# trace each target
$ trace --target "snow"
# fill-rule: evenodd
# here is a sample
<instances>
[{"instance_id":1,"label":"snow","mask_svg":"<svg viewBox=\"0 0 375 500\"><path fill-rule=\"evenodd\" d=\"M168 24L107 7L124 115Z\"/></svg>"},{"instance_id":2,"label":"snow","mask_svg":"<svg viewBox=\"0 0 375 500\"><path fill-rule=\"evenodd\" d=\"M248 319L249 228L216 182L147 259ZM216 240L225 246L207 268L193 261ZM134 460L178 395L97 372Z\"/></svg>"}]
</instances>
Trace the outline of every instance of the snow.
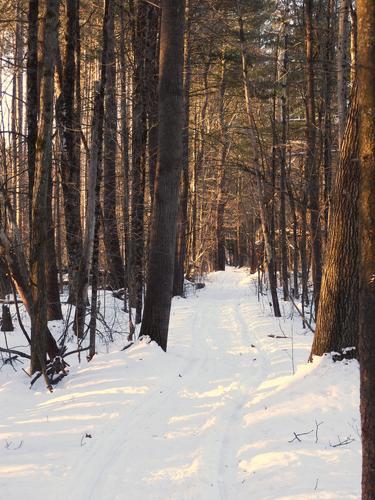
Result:
<instances>
[{"instance_id":1,"label":"snow","mask_svg":"<svg viewBox=\"0 0 375 500\"><path fill-rule=\"evenodd\" d=\"M356 361L333 363L329 356L306 363L313 336L302 328L301 322L288 303L282 303L285 318L273 319L267 297L258 302L254 279L244 270L231 269L209 275L205 288L184 299L178 298L173 301L168 352L164 353L156 344L144 340L121 352L122 347L127 344L124 327L126 320L119 301L108 294L101 297L101 308L114 334L114 343L103 341L99 346L99 353L90 363L70 357L70 373L49 395L41 379L29 390L29 380L16 362L17 373L7 363L0 370L0 490L2 498L12 499L129 500L222 500L253 499L258 500L359 499L361 462L358 365ZM7 334L10 347L24 343L21 333L17 330ZM57 337L63 326L56 321L53 329Z\"/></svg>"}]
</instances>

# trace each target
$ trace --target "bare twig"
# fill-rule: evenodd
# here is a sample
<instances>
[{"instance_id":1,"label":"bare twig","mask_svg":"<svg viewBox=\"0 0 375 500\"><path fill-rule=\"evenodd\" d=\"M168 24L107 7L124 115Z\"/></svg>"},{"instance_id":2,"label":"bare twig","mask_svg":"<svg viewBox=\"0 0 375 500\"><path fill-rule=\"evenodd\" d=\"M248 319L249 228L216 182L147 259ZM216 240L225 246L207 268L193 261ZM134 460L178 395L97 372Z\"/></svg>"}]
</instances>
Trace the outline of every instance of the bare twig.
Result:
<instances>
[{"instance_id":1,"label":"bare twig","mask_svg":"<svg viewBox=\"0 0 375 500\"><path fill-rule=\"evenodd\" d=\"M84 347L86 348L81 348L71 351L68 352L63 355L63 359L64 358L70 355L82 352L89 350L89 347Z\"/></svg>"},{"instance_id":2,"label":"bare twig","mask_svg":"<svg viewBox=\"0 0 375 500\"><path fill-rule=\"evenodd\" d=\"M17 295L15 286L13 282L13 280L11 280L11 284L13 293L17 317L20 328L28 342L31 346L31 340L23 324L20 313L19 307L19 303L17 299Z\"/></svg>"},{"instance_id":3,"label":"bare twig","mask_svg":"<svg viewBox=\"0 0 375 500\"><path fill-rule=\"evenodd\" d=\"M27 354L17 350L12 349L8 349L2 348L0 346L0 352L3 352L9 354L13 354L27 359L31 359L30 355Z\"/></svg>"},{"instance_id":4,"label":"bare twig","mask_svg":"<svg viewBox=\"0 0 375 500\"><path fill-rule=\"evenodd\" d=\"M294 437L293 439L288 441L290 443L291 443L297 440L297 441L301 442L300 436L308 435L314 432L314 430L311 430L311 431L303 433L298 433L294 432Z\"/></svg>"},{"instance_id":5,"label":"bare twig","mask_svg":"<svg viewBox=\"0 0 375 500\"><path fill-rule=\"evenodd\" d=\"M333 448L343 446L351 443L356 440L350 436L343 440L338 436L338 442L334 444L329 443L330 447L332 447Z\"/></svg>"},{"instance_id":6,"label":"bare twig","mask_svg":"<svg viewBox=\"0 0 375 500\"><path fill-rule=\"evenodd\" d=\"M322 425L324 422L323 421L318 423L316 419L315 422L315 426L316 424L315 433L315 443L318 443L318 433L320 425Z\"/></svg>"},{"instance_id":7,"label":"bare twig","mask_svg":"<svg viewBox=\"0 0 375 500\"><path fill-rule=\"evenodd\" d=\"M296 309L300 316L301 317L308 328L312 333L315 333L315 331L309 322L306 318L306 317L301 311L298 306L295 302L291 294L289 297L293 305Z\"/></svg>"}]
</instances>

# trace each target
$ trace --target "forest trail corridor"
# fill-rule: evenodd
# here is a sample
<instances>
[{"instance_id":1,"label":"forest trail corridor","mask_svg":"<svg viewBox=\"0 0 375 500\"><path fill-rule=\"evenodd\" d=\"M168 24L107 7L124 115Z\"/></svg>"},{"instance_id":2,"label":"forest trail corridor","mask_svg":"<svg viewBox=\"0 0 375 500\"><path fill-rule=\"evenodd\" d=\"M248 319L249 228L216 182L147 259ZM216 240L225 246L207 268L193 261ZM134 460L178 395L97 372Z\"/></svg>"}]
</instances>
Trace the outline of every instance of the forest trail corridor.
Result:
<instances>
[{"instance_id":1,"label":"forest trail corridor","mask_svg":"<svg viewBox=\"0 0 375 500\"><path fill-rule=\"evenodd\" d=\"M345 414L345 404L349 405L346 391L353 390L353 365L338 367L305 365L312 336L305 333L293 334L293 320L273 318L266 296L259 304L253 280L246 270L229 268L225 271L209 274L205 287L185 299L179 298L173 300L168 352L164 353L157 345L141 341L125 351L120 350L123 344L97 355L91 363L72 364L70 373L51 395L45 392L42 383L32 391L9 372L12 381L0 387L1 400L12 403L3 406L0 438L6 445L0 451L0 485L3 496L9 500L51 498L77 500L255 500L326 498L349 499L357 481L356 453L344 456L341 448L329 448L328 443L338 429L343 437L350 431L345 419L337 425L336 407L331 409L332 416L322 413L331 389L330 381L334 375L340 382L335 396ZM319 431L319 443L315 444L315 433L306 436L301 443L290 443L294 432L304 432L314 428L314 419L325 422ZM317 476L327 490L333 495L319 497L314 489ZM327 382L322 383L321 370L325 370ZM347 468L341 467L345 457ZM20 390L25 397L19 398Z\"/></svg>"},{"instance_id":2,"label":"forest trail corridor","mask_svg":"<svg viewBox=\"0 0 375 500\"><path fill-rule=\"evenodd\" d=\"M251 291L246 271L231 270L210 275L206 288L188 299L176 299L173 304L168 353L154 372L144 357L145 378L140 374L139 384L149 386L148 379L152 379L152 388L137 400L129 414L126 410L115 426L87 459L96 462L95 476L82 481L82 485L90 485L89 499L102 500L118 498L144 499L148 498L225 499L233 498L231 490L235 485L237 468L236 452L241 444L232 428L240 428L243 405L262 380L265 361L255 346L243 309L249 306ZM73 483L78 484L84 474L91 476L92 467L85 459ZM83 489L78 488L71 498L78 500L83 499ZM129 490L136 492L129 496L121 496ZM118 491L114 497L115 485Z\"/></svg>"}]
</instances>

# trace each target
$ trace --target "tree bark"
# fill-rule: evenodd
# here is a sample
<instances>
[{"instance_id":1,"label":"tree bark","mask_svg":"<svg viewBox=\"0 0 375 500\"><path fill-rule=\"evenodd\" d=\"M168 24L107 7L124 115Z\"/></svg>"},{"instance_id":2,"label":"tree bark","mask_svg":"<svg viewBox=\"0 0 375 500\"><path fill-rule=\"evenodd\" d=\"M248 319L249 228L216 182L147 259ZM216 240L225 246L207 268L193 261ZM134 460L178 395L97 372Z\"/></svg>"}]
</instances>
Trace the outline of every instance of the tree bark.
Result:
<instances>
[{"instance_id":1,"label":"tree bark","mask_svg":"<svg viewBox=\"0 0 375 500\"><path fill-rule=\"evenodd\" d=\"M339 0L338 7L338 29L337 52L337 93L338 115L338 144L340 149L341 146L344 133L347 114L348 91L349 67L349 33L350 29L349 16L349 8L350 0Z\"/></svg>"},{"instance_id":2,"label":"tree bark","mask_svg":"<svg viewBox=\"0 0 375 500\"><path fill-rule=\"evenodd\" d=\"M172 293L178 207L178 188L183 156L182 138L184 121L183 116L183 64L185 0L162 0L161 4L162 10L160 44L159 103L159 134L158 138L159 152L159 159L155 190L154 208L152 218L148 274L144 314L141 330L141 335L148 335L162 347L163 351L167 349L168 330Z\"/></svg>"},{"instance_id":3,"label":"tree bark","mask_svg":"<svg viewBox=\"0 0 375 500\"><path fill-rule=\"evenodd\" d=\"M28 23L27 74L27 136L29 191L29 227L31 227L32 201L32 196L34 180L36 145L37 132L38 100L38 20L39 0L29 0Z\"/></svg>"},{"instance_id":4,"label":"tree bark","mask_svg":"<svg viewBox=\"0 0 375 500\"><path fill-rule=\"evenodd\" d=\"M106 89L105 104L104 127L103 175L103 191L104 239L108 272L108 286L116 291L124 286L124 272L117 227L116 216L117 197L116 174L117 140L117 113L116 90L116 68L115 45L114 18L114 3L109 1L108 22L108 45Z\"/></svg>"},{"instance_id":5,"label":"tree bark","mask_svg":"<svg viewBox=\"0 0 375 500\"><path fill-rule=\"evenodd\" d=\"M362 500L372 500L375 496L375 337L374 333L375 317L375 206L374 202L375 182L375 68L375 3L371 0L357 0L358 28L358 72L360 123L360 184L359 211L360 215L359 232L360 247L359 340L361 392L362 450Z\"/></svg>"},{"instance_id":6,"label":"tree bark","mask_svg":"<svg viewBox=\"0 0 375 500\"><path fill-rule=\"evenodd\" d=\"M130 191L129 187L130 171L129 144L128 104L128 91L127 84L128 70L126 62L126 49L125 26L125 12L124 5L121 3L120 12L120 24L121 28L120 37L120 61L121 81L120 85L121 89L121 169L123 181L123 201L122 205L124 230L125 262L124 269L124 310L128 308L129 316L129 322L130 330L133 330L131 308L127 301L127 297L130 298L129 290L131 279L131 269L130 271L131 255L130 224L130 214L129 207Z\"/></svg>"},{"instance_id":7,"label":"tree bark","mask_svg":"<svg viewBox=\"0 0 375 500\"><path fill-rule=\"evenodd\" d=\"M216 253L215 266L216 270L225 271L226 259L225 237L224 218L225 215L226 197L225 189L226 185L226 164L227 158L230 148L230 141L228 131L228 124L226 123L224 102L226 89L226 67L225 50L222 57L221 66L220 102L219 109L220 128L222 147L219 170L218 188L218 192L216 212Z\"/></svg>"},{"instance_id":8,"label":"tree bark","mask_svg":"<svg viewBox=\"0 0 375 500\"><path fill-rule=\"evenodd\" d=\"M358 109L357 98L353 92L353 96L346 129L343 137L339 163L332 192L329 216L329 232L325 254L325 261L315 335L312 347L310 360L314 354L319 356L333 351L342 353L346 348L357 348L357 340L359 276L358 261L359 248L358 221L358 198L359 180L358 157Z\"/></svg>"},{"instance_id":9,"label":"tree bark","mask_svg":"<svg viewBox=\"0 0 375 500\"><path fill-rule=\"evenodd\" d=\"M183 160L180 191L180 199L178 221L176 246L174 271L173 296L183 296L184 292L185 263L187 251L188 213L189 191L189 170L190 148L189 128L190 118L190 97L191 75L191 39L190 4L190 0L186 0L186 21L185 32L184 55L184 119L183 142Z\"/></svg>"},{"instance_id":10,"label":"tree bark","mask_svg":"<svg viewBox=\"0 0 375 500\"><path fill-rule=\"evenodd\" d=\"M148 5L144 2L139 2L136 15L133 11L134 33L133 41L134 61L132 109L132 174L131 197L131 272L132 276L131 283L131 305L136 308L135 323L140 323L142 316L143 294L144 275L143 271L144 263L144 208L147 132L147 121L145 99L145 48L147 32L145 28Z\"/></svg>"},{"instance_id":11,"label":"tree bark","mask_svg":"<svg viewBox=\"0 0 375 500\"><path fill-rule=\"evenodd\" d=\"M37 142L33 192L32 219L31 250L30 261L31 293L33 301L33 315L31 329L31 360L30 373L40 370L45 373L45 365L47 350L47 314L46 277L47 237L48 233L47 218L48 192L50 187L49 178L52 166L52 139L53 117L54 73L57 50L58 0L48 0L46 8L46 15L43 46L43 61L41 78L40 119Z\"/></svg>"},{"instance_id":12,"label":"tree bark","mask_svg":"<svg viewBox=\"0 0 375 500\"><path fill-rule=\"evenodd\" d=\"M53 191L52 176L52 172L50 169L48 176L48 191L46 212L47 222L46 261L46 272L47 304L47 317L48 321L59 320L63 319L63 316L61 306L59 285L58 280L58 273L55 242L55 228L52 213L52 197Z\"/></svg>"},{"instance_id":13,"label":"tree bark","mask_svg":"<svg viewBox=\"0 0 375 500\"><path fill-rule=\"evenodd\" d=\"M79 124L77 123L75 90L77 85L76 78L77 72L76 68L77 26L79 11L79 5L78 0L67 0L66 53L63 75L62 92L56 102L56 122L59 130L62 150L61 160L61 174L64 199L64 210L66 230L66 239L69 269L69 303L76 303L77 274L79 267L80 258L82 254L82 241L80 189L80 168L77 142L79 145Z\"/></svg>"},{"instance_id":14,"label":"tree bark","mask_svg":"<svg viewBox=\"0 0 375 500\"><path fill-rule=\"evenodd\" d=\"M280 159L280 236L281 258L281 274L283 290L283 295L284 301L288 300L289 295L288 272L288 252L286 228L286 174L287 152L287 138L288 104L287 99L288 89L287 91L288 83L287 77L288 71L288 32L287 25L288 21L286 18L283 23L283 45L280 57L280 67L281 95L281 136Z\"/></svg>"},{"instance_id":15,"label":"tree bark","mask_svg":"<svg viewBox=\"0 0 375 500\"><path fill-rule=\"evenodd\" d=\"M317 311L319 303L322 271L321 246L321 240L319 206L319 166L315 155L316 141L315 95L314 52L314 40L312 19L313 17L313 0L305 0L305 24L306 46L306 168L306 179L308 187L310 210L310 217L312 269L312 274L314 289L313 293L315 309Z\"/></svg>"}]
</instances>

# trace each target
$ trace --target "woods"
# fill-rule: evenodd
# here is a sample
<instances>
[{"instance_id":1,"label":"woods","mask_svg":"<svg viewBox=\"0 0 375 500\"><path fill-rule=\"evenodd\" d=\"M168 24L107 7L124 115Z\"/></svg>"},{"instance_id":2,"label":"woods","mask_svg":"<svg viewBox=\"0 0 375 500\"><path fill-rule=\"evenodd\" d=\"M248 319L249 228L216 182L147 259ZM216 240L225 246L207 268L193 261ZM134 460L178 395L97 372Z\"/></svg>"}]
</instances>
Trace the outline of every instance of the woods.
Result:
<instances>
[{"instance_id":1,"label":"woods","mask_svg":"<svg viewBox=\"0 0 375 500\"><path fill-rule=\"evenodd\" d=\"M309 361L328 355L338 362L355 358L360 365L363 460L362 498L375 499L374 323L375 229L374 199L375 185L375 8L372 0L255 0L119 0L0 0L0 300L5 307L1 324L18 321L26 346L21 357L29 361L27 372L33 384L40 376L49 390L68 373L68 355L86 353L88 362L95 358L102 335L97 323L102 321L109 336L104 342L113 342L113 329L105 316L106 296L114 297L125 316L121 328L128 347L140 339L154 341L167 353L172 300L202 287L208 274L230 266L249 269L256 284L258 300L272 317L284 319L291 314L304 333L313 335ZM17 345L9 346L6 338L2 353L20 352ZM27 327L21 322L20 308L28 313ZM55 335L55 322L60 322L63 335ZM9 319L9 306L18 305L17 312Z\"/></svg>"}]
</instances>

